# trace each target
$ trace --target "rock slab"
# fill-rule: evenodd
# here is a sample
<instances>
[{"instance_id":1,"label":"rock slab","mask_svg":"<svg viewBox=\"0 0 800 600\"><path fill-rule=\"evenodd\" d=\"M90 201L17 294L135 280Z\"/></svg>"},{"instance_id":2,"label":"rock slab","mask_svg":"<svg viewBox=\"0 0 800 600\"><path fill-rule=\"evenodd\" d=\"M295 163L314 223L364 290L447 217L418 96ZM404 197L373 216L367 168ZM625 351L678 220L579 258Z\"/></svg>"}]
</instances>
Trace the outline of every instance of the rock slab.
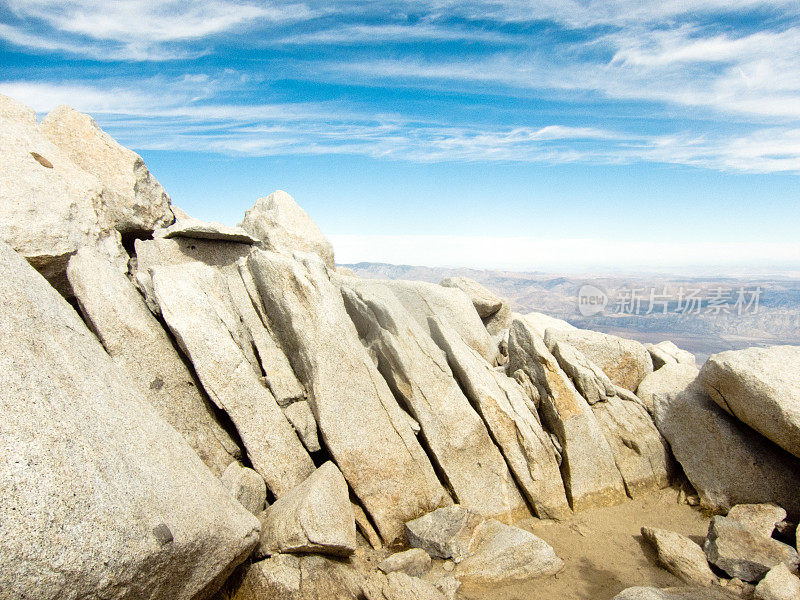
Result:
<instances>
[{"instance_id":1,"label":"rock slab","mask_svg":"<svg viewBox=\"0 0 800 600\"><path fill-rule=\"evenodd\" d=\"M258 536L258 520L238 505L177 432L141 397L137 388L114 363L69 304L7 244L0 242L0 332L10 351L0 352L0 457L0 527L4 533L0 538L0 589L10 597L54 600L66 597L112 597L120 599L189 599L213 594L235 566L250 554Z\"/></svg>"}]
</instances>

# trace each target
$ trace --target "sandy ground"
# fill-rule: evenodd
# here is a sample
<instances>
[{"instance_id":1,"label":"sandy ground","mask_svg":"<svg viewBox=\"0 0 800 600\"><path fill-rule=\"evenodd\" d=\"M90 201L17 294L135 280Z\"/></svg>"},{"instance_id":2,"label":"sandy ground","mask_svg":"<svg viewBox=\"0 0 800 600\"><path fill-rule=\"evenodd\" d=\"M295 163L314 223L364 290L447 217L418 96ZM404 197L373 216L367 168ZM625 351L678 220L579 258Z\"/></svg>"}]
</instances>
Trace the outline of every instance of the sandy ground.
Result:
<instances>
[{"instance_id":1,"label":"sandy ground","mask_svg":"<svg viewBox=\"0 0 800 600\"><path fill-rule=\"evenodd\" d=\"M626 587L642 585L665 587L686 585L665 570L657 566L653 552L642 539L640 531L641 526L650 526L677 531L701 543L706 536L709 520L701 512L685 504L677 504L678 490L669 488L636 500L630 500L618 506L581 512L568 521L559 523L529 518L515 525L527 529L548 542L565 562L564 570L552 577L483 589L462 588L459 595L465 600L609 600Z\"/></svg>"}]
</instances>

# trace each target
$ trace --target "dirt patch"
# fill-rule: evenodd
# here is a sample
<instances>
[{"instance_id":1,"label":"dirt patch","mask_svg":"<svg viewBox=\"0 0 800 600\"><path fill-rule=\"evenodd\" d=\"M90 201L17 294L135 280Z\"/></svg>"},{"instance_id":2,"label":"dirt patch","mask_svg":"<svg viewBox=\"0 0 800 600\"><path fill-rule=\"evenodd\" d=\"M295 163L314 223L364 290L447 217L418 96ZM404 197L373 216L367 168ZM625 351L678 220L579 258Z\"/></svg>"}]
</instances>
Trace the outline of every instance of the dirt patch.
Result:
<instances>
[{"instance_id":1,"label":"dirt patch","mask_svg":"<svg viewBox=\"0 0 800 600\"><path fill-rule=\"evenodd\" d=\"M657 566L652 549L641 539L640 530L641 526L651 526L675 531L701 542L706 535L709 521L699 511L677 501L678 493L676 489L669 488L618 506L587 510L562 523L529 519L516 524L530 531L548 542L565 562L565 568L554 577L515 583L488 589L462 587L459 595L466 600L609 600L625 588L642 585L664 587L686 585L665 570Z\"/></svg>"}]
</instances>

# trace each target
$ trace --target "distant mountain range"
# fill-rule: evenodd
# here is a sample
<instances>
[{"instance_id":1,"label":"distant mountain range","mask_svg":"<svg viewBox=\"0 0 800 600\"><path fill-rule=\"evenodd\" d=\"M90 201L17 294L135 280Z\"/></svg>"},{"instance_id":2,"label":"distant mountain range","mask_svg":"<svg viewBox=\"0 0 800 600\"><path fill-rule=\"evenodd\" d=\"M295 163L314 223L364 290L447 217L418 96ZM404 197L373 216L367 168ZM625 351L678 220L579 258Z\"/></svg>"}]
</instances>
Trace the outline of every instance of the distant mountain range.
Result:
<instances>
[{"instance_id":1,"label":"distant mountain range","mask_svg":"<svg viewBox=\"0 0 800 600\"><path fill-rule=\"evenodd\" d=\"M800 279L719 277L703 278L600 276L580 276L453 268L438 268L378 263L343 264L363 278L420 280L437 283L446 277L462 276L469 277L509 300L514 310L524 313L536 311L566 320L574 325L653 343L668 339L697 355L700 362L715 352L757 345L800 344ZM578 301L584 302L582 311Z\"/></svg>"}]
</instances>

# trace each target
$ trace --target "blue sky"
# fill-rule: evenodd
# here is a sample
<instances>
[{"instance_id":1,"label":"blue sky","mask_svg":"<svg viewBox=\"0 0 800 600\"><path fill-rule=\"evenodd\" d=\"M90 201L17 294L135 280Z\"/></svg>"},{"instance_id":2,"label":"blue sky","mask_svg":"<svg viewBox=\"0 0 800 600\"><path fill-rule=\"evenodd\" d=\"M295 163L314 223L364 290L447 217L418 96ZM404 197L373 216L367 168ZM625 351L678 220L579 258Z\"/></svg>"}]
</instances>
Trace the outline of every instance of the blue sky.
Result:
<instances>
[{"instance_id":1,"label":"blue sky","mask_svg":"<svg viewBox=\"0 0 800 600\"><path fill-rule=\"evenodd\" d=\"M255 199L279 188L290 192L333 240L340 261L375 260L416 264L575 271L625 269L683 272L758 269L800 270L800 0L555 1L480 0L236 2L213 0L150 2L91 0L0 0L0 90L43 113L64 102L89 113L120 142L138 151L177 203L196 217L234 224Z\"/></svg>"}]
</instances>

